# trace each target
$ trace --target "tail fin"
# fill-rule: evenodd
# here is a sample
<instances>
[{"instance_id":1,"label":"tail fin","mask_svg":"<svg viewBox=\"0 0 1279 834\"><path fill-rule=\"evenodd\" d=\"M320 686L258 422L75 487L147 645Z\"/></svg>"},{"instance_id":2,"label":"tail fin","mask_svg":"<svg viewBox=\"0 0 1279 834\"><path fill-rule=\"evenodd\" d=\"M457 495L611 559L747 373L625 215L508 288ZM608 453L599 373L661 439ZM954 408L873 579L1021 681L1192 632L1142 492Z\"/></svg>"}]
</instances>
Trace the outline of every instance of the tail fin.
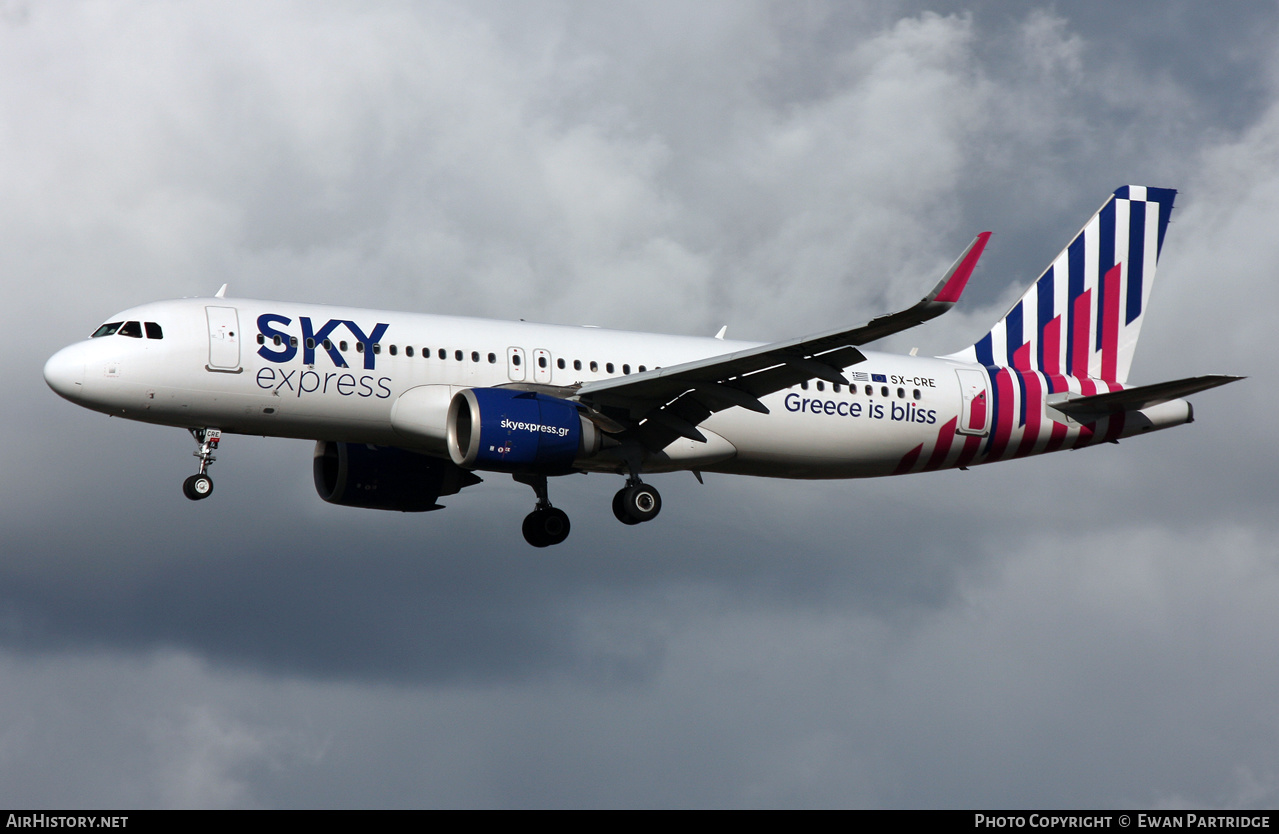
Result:
<instances>
[{"instance_id":1,"label":"tail fin","mask_svg":"<svg viewBox=\"0 0 1279 834\"><path fill-rule=\"evenodd\" d=\"M1008 366L1021 370L1037 370L1047 374L1092 378L1121 383L1126 382L1176 193L1173 189L1123 185L1105 203L1020 300L986 336L954 356L989 366Z\"/></svg>"}]
</instances>

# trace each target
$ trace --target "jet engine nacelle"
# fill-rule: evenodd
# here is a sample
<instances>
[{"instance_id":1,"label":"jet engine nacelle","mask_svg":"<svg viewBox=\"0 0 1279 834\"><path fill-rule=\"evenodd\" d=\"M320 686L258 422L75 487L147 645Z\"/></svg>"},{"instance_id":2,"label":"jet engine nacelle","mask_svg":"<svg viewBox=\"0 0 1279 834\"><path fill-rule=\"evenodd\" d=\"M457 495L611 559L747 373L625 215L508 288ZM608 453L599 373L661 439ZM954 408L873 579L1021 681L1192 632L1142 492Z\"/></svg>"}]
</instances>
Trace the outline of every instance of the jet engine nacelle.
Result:
<instances>
[{"instance_id":1,"label":"jet engine nacelle","mask_svg":"<svg viewBox=\"0 0 1279 834\"><path fill-rule=\"evenodd\" d=\"M541 393L499 388L473 388L459 391L451 401L447 421L447 444L451 460L460 467L505 472L529 472L543 474L561 474L573 470L575 461L592 456L600 450L601 436L594 423L582 416L576 403Z\"/></svg>"},{"instance_id":2,"label":"jet engine nacelle","mask_svg":"<svg viewBox=\"0 0 1279 834\"><path fill-rule=\"evenodd\" d=\"M315 486L320 497L327 502L347 506L408 512L421 512L442 508L436 501L440 496L455 494L465 487L482 481L478 476L447 461L396 448L339 442L319 441L316 446L313 465Z\"/></svg>"}]
</instances>

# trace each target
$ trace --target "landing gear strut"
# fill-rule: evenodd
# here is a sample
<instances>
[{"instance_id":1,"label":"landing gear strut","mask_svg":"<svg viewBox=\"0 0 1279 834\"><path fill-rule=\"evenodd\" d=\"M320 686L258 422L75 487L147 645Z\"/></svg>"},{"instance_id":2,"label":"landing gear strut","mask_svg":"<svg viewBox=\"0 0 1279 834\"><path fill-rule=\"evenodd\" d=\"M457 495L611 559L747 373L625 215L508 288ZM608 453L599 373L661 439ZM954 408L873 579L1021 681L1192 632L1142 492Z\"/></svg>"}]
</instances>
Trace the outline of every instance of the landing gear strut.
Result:
<instances>
[{"instance_id":1,"label":"landing gear strut","mask_svg":"<svg viewBox=\"0 0 1279 834\"><path fill-rule=\"evenodd\" d=\"M571 525L567 514L563 511L552 507L549 501L546 476L517 474L513 476L516 481L532 487L537 495L537 503L534 510L523 520L522 531L527 542L534 547L545 547L563 542L569 534Z\"/></svg>"},{"instance_id":2,"label":"landing gear strut","mask_svg":"<svg viewBox=\"0 0 1279 834\"><path fill-rule=\"evenodd\" d=\"M661 509L661 496L655 488L640 481L637 475L632 475L628 480L626 486L614 495L612 506L615 517L624 524L632 525L650 521L656 517Z\"/></svg>"},{"instance_id":3,"label":"landing gear strut","mask_svg":"<svg viewBox=\"0 0 1279 834\"><path fill-rule=\"evenodd\" d=\"M213 453L217 449L222 432L218 429L206 428L204 429L190 429L192 435L200 447L192 454L200 460L199 473L188 477L183 484L183 492L189 500L200 500L209 496L213 490L213 483L207 472L208 467L217 459Z\"/></svg>"}]
</instances>

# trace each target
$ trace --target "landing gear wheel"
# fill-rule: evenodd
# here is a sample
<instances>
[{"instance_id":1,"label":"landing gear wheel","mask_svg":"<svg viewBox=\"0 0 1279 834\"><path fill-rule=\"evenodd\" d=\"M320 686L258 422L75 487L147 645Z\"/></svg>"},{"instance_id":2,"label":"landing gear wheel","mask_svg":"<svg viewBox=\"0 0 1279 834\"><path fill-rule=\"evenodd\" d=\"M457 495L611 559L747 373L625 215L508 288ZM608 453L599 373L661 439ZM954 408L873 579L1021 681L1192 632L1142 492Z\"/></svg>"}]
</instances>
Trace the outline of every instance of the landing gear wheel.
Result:
<instances>
[{"instance_id":1,"label":"landing gear wheel","mask_svg":"<svg viewBox=\"0 0 1279 834\"><path fill-rule=\"evenodd\" d=\"M616 494L613 500L613 510L616 517L625 524L636 524L649 521L656 517L661 509L661 498L657 490L649 485L641 483L636 485L625 487Z\"/></svg>"},{"instance_id":2,"label":"landing gear wheel","mask_svg":"<svg viewBox=\"0 0 1279 834\"><path fill-rule=\"evenodd\" d=\"M631 526L640 522L627 514L625 507L625 498L629 488L625 487L616 493L612 501L612 507L613 513L618 521Z\"/></svg>"},{"instance_id":3,"label":"landing gear wheel","mask_svg":"<svg viewBox=\"0 0 1279 834\"><path fill-rule=\"evenodd\" d=\"M202 474L198 474L188 477L183 484L183 491L186 497L191 500L200 500L209 496L213 490L213 481L206 475Z\"/></svg>"},{"instance_id":4,"label":"landing gear wheel","mask_svg":"<svg viewBox=\"0 0 1279 834\"><path fill-rule=\"evenodd\" d=\"M523 519L522 532L527 542L535 547L544 547L561 543L569 536L571 524L566 513L556 508L536 509Z\"/></svg>"}]
</instances>

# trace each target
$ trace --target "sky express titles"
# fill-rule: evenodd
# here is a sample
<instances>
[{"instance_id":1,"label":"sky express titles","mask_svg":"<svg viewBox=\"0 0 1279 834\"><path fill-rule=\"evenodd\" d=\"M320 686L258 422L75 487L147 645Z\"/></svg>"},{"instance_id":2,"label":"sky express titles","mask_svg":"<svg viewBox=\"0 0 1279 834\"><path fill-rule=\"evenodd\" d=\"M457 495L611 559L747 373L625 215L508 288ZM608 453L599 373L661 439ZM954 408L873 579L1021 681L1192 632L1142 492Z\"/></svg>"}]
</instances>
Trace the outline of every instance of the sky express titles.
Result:
<instances>
[{"instance_id":1,"label":"sky express titles","mask_svg":"<svg viewBox=\"0 0 1279 834\"><path fill-rule=\"evenodd\" d=\"M288 326L293 322L288 316L268 313L258 317L257 322L262 343L257 352L265 360L279 364L293 360L301 349L303 365L314 366L317 349L325 351L337 369L349 367L339 347L340 341L331 337L338 328L343 325L354 339L357 352L362 354L364 370L374 370L381 340L389 327L389 323L378 323L368 335L352 320L330 319L317 330L308 316L299 317L298 322L301 328L301 339L275 326ZM323 378L313 370L303 371L297 379L293 379L294 371L277 373L269 367L260 370L256 377L257 386L264 389L274 389L276 393L293 392L299 397L304 393L328 393L332 391L342 396L375 397L385 399L391 395L386 383L390 382L389 376L375 379L370 374L357 378L352 374L326 374Z\"/></svg>"}]
</instances>

